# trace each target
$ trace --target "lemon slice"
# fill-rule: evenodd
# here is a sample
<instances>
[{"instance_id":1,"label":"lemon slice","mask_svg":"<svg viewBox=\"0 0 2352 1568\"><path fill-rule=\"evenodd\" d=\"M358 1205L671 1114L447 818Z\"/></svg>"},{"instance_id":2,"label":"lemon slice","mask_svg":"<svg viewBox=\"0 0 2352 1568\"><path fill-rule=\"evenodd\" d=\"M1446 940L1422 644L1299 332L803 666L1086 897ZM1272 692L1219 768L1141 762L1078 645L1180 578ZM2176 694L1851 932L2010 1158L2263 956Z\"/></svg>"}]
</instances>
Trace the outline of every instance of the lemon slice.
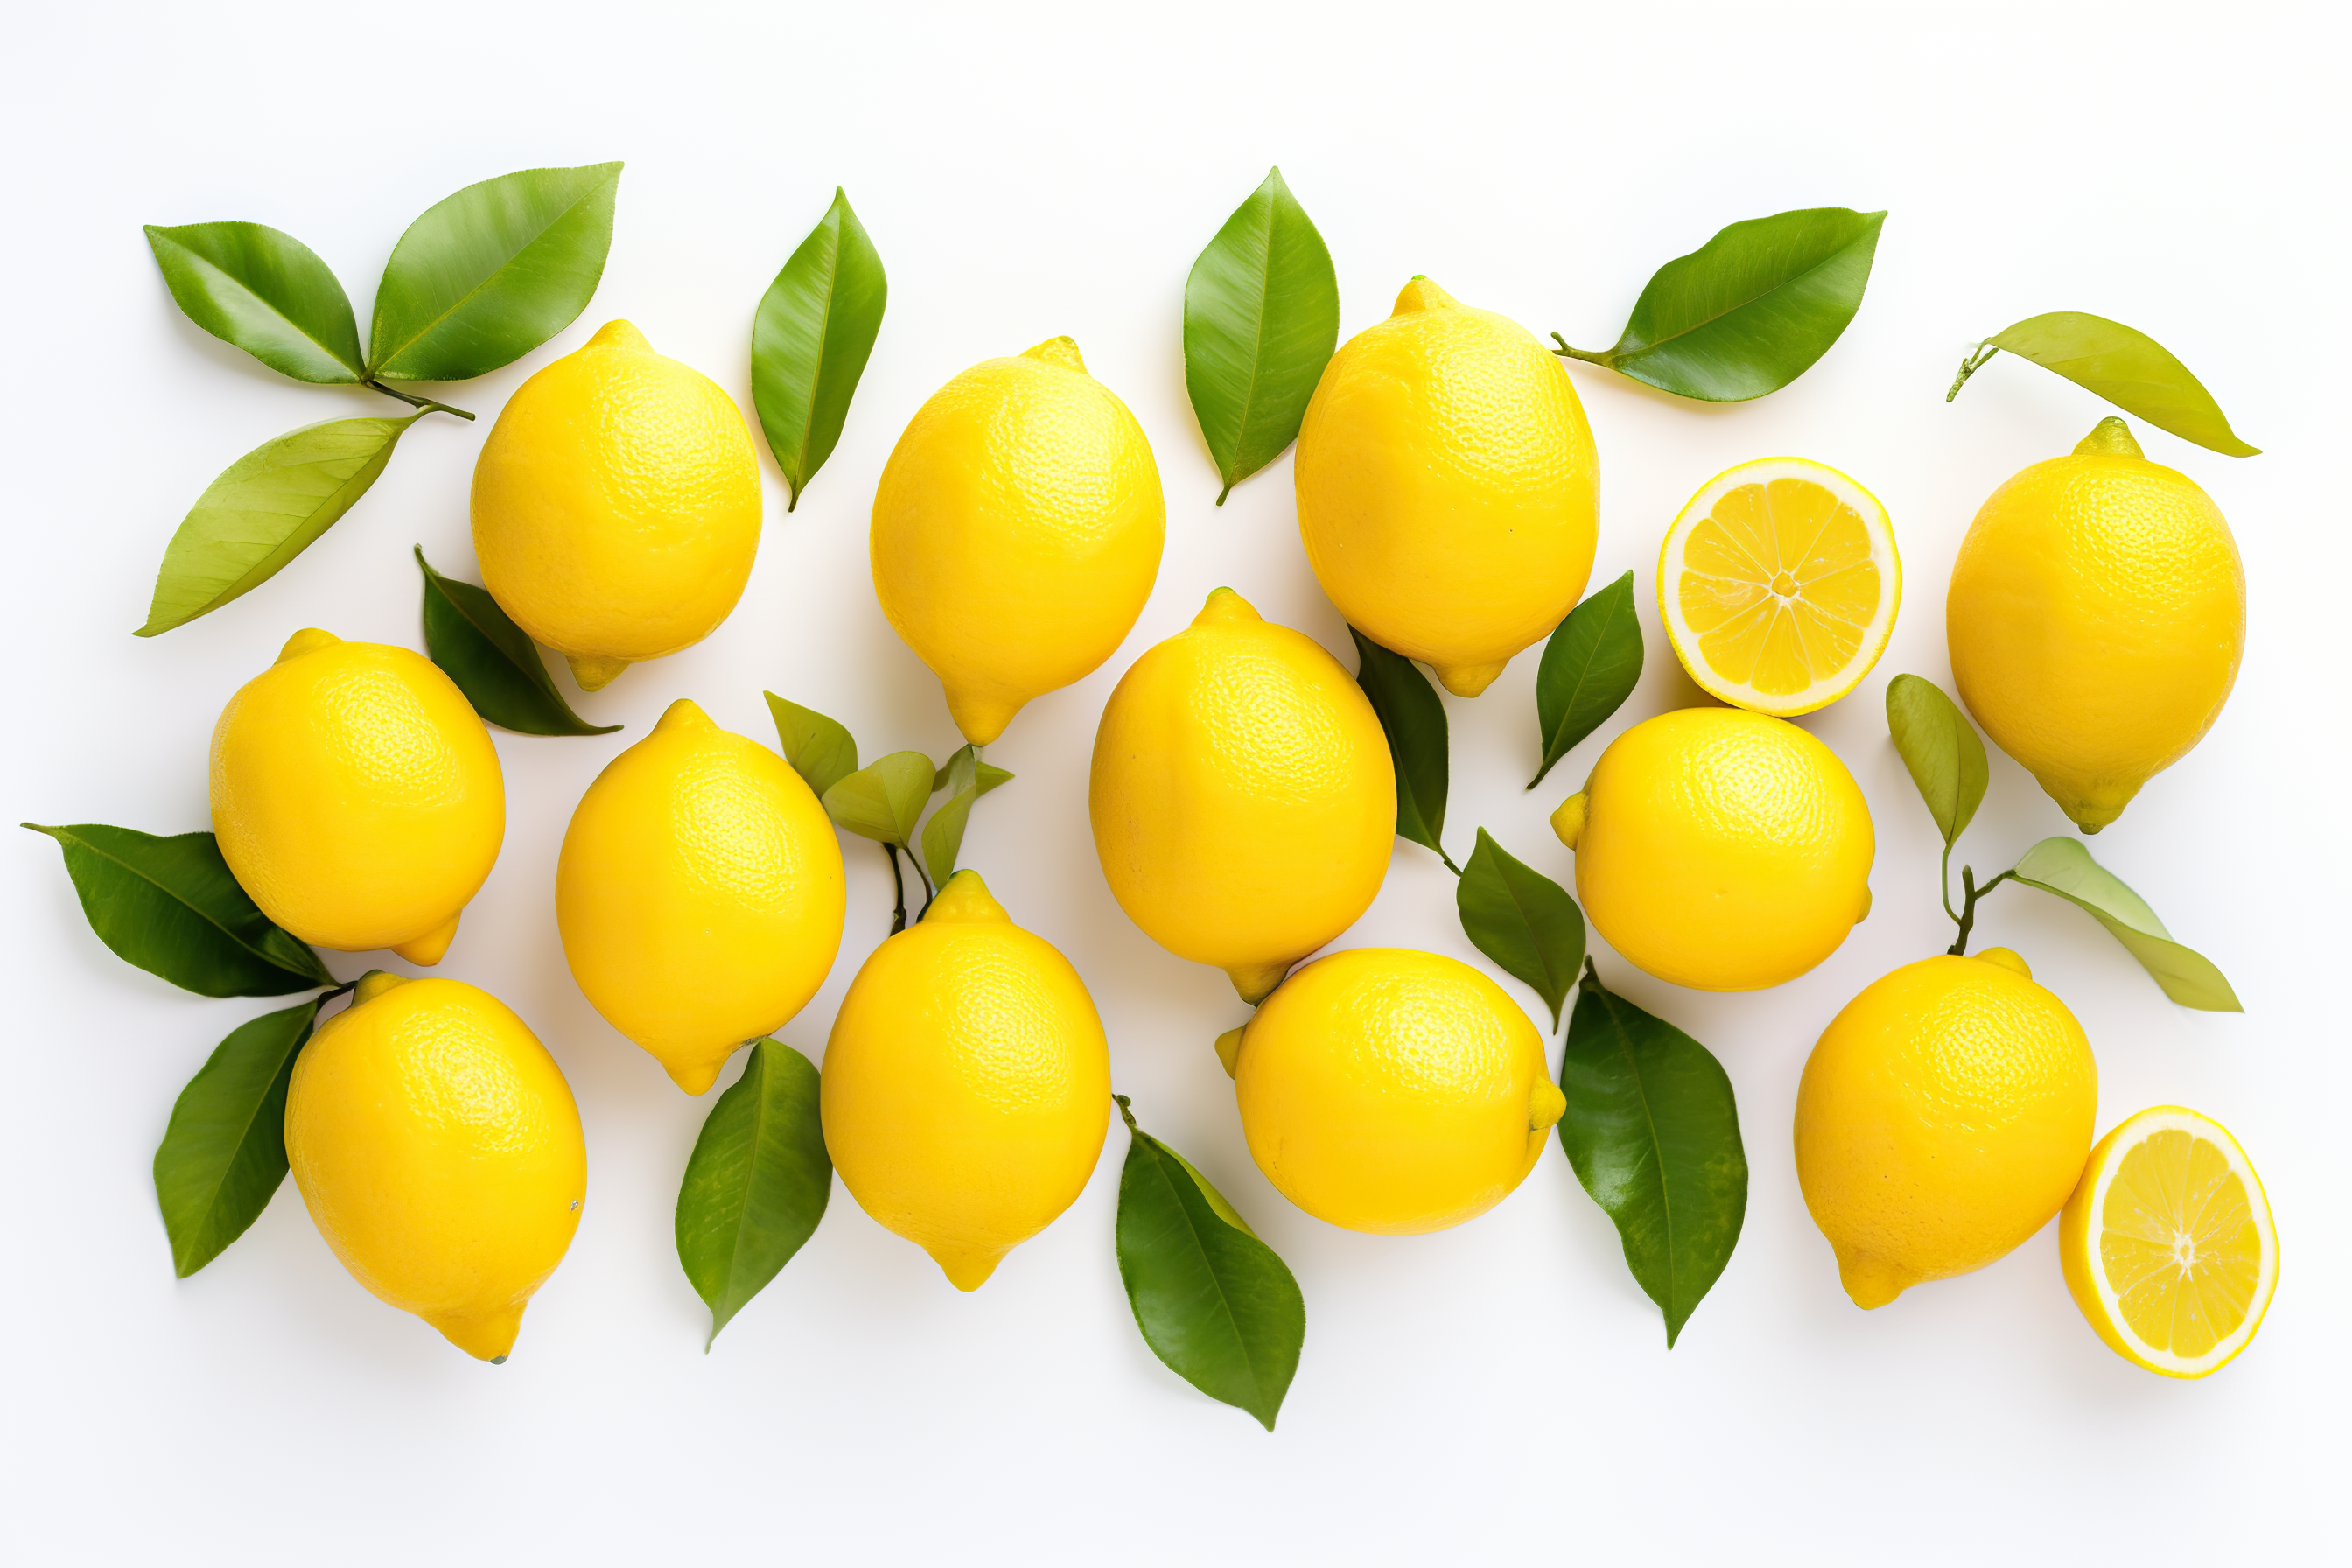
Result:
<instances>
[{"instance_id":1,"label":"lemon slice","mask_svg":"<svg viewBox=\"0 0 2352 1568\"><path fill-rule=\"evenodd\" d=\"M1696 685L1725 702L1768 715L1790 717L1822 708L1854 689L1882 654L1894 626L1900 595L1900 567L1891 525L1881 503L1852 478L1814 461L1783 457L1749 461L1717 476L1692 499L1667 531L1657 576L1661 615L1676 655Z\"/></svg>"},{"instance_id":2,"label":"lemon slice","mask_svg":"<svg viewBox=\"0 0 2352 1568\"><path fill-rule=\"evenodd\" d=\"M2065 1282L2093 1329L2116 1352L2147 1371L2194 1379L2214 1372L2242 1350L2261 1323L2277 1281L2278 1245L2263 1186L2239 1144L2222 1126L2184 1107L2162 1106L2140 1111L2109 1132L2092 1152L2084 1173L2062 1214L2060 1241Z\"/></svg>"}]
</instances>

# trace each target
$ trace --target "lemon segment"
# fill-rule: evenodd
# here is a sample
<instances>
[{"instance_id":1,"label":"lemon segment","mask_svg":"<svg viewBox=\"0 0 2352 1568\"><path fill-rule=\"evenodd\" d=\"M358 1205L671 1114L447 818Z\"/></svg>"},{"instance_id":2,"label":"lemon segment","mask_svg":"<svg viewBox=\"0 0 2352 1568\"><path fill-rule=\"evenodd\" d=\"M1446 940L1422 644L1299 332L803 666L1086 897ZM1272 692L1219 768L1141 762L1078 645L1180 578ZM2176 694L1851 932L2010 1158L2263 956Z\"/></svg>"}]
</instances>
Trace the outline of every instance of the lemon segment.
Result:
<instances>
[{"instance_id":1,"label":"lemon segment","mask_svg":"<svg viewBox=\"0 0 2352 1568\"><path fill-rule=\"evenodd\" d=\"M1877 499L1845 474L1804 458L1772 458L1737 466L1710 480L1682 510L1663 542L1657 580L1661 617L1677 657L1696 685L1725 702L1773 716L1789 717L1818 710L1851 691L1877 661L1891 634L1900 600L1901 569L1891 525Z\"/></svg>"},{"instance_id":2,"label":"lemon segment","mask_svg":"<svg viewBox=\"0 0 2352 1568\"><path fill-rule=\"evenodd\" d=\"M2070 1291L2095 1333L2118 1353L2146 1370L2178 1378L2202 1378L2228 1363L2252 1340L2275 1290L2279 1247L2263 1185L2238 1142L2221 1125L2184 1107L2161 1106L2140 1111L2112 1131L2093 1152L2061 1220L2061 1260Z\"/></svg>"}]
</instances>

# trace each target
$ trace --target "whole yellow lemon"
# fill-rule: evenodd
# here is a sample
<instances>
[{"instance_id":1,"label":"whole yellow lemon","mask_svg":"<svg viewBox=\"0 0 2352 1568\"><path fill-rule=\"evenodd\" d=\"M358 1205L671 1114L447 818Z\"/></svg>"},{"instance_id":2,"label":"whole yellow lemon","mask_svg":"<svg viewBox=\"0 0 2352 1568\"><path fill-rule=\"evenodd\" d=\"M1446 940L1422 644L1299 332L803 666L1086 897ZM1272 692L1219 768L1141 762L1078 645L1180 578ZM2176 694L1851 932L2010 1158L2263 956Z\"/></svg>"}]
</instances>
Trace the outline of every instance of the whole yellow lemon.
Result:
<instances>
[{"instance_id":1,"label":"whole yellow lemon","mask_svg":"<svg viewBox=\"0 0 2352 1568\"><path fill-rule=\"evenodd\" d=\"M1576 854L1576 892L1593 925L1625 959L1661 979L1695 988L1723 991L1764 988L1793 979L1824 960L1868 912L1874 838L1867 804L1849 772L1826 745L1788 721L1737 709L1700 708L1661 714L1622 733L1602 753L1582 792L1570 797L1551 816L1556 833Z\"/></svg>"},{"instance_id":2,"label":"whole yellow lemon","mask_svg":"<svg viewBox=\"0 0 2352 1568\"><path fill-rule=\"evenodd\" d=\"M803 779L773 751L717 726L689 700L671 703L651 733L608 763L582 797L562 843L555 886L558 929L569 966L583 993L613 1026L651 1054L686 1093L705 1093L735 1049L782 1028L821 986L836 955L845 923L845 879L838 840L825 812Z\"/></svg>"},{"instance_id":3,"label":"whole yellow lemon","mask_svg":"<svg viewBox=\"0 0 2352 1568\"><path fill-rule=\"evenodd\" d=\"M388 948L414 963L437 963L455 934L461 911L487 879L503 841L505 803L501 769L488 730L457 686L432 662L407 648L344 640L312 627L295 633L270 668L241 688L226 706L213 735L210 768L211 816L218 845L234 877L270 920L308 943L348 952Z\"/></svg>"},{"instance_id":4,"label":"whole yellow lemon","mask_svg":"<svg viewBox=\"0 0 2352 1568\"><path fill-rule=\"evenodd\" d=\"M1124 404L1089 374L1068 337L1038 344L1019 356L991 359L955 376L919 409L887 461L872 510L869 543L875 589L888 623L941 681L950 715L975 746L993 742L1026 701L1082 679L1102 664L1130 631L1157 578L1166 516L1160 478L1144 433Z\"/></svg>"},{"instance_id":5,"label":"whole yellow lemon","mask_svg":"<svg viewBox=\"0 0 2352 1568\"><path fill-rule=\"evenodd\" d=\"M2116 820L2147 780L2187 753L2218 717L2233 686L2243 647L2246 617L2244 575L2231 533L2215 504L2185 475L2145 459L2123 420L2107 417L2069 455L2028 467L2000 488L1977 514L1955 560L1947 603L1948 655L1961 698L1990 737L2025 767L2085 834Z\"/></svg>"},{"instance_id":6,"label":"whole yellow lemon","mask_svg":"<svg viewBox=\"0 0 2352 1568\"><path fill-rule=\"evenodd\" d=\"M2096 1071L2087 1037L2063 1003L2032 980L2025 961L2005 948L1969 957L1940 955L1899 967L1865 988L1828 1025L1803 1068L1793 1123L1797 1171L1806 1206L1835 1253L1843 1285L1858 1307L1875 1309L1914 1284L1964 1273L1993 1262L2039 1230L2065 1205L2090 1152L2096 1102Z\"/></svg>"},{"instance_id":7,"label":"whole yellow lemon","mask_svg":"<svg viewBox=\"0 0 2352 1568\"><path fill-rule=\"evenodd\" d=\"M877 1223L924 1247L959 1290L978 1289L1012 1247L1049 1226L1084 1190L1105 1142L1110 1103L1109 1063L1102 1024L1083 982L1063 954L1041 938L1013 924L974 870L953 875L919 922L877 946L852 983L836 1016L822 1066L821 1109L825 1145L846 1189Z\"/></svg>"},{"instance_id":8,"label":"whole yellow lemon","mask_svg":"<svg viewBox=\"0 0 2352 1568\"><path fill-rule=\"evenodd\" d=\"M326 1021L296 1058L284 1114L287 1157L299 1191L320 1233L352 1276L383 1301L419 1316L469 1355L501 1363L511 1349L528 1300L562 1261L577 1226L585 1184L584 1144L576 1105L559 1066L520 1018L495 997L464 983L438 978L412 980L374 971L360 982L352 1006Z\"/></svg>"},{"instance_id":9,"label":"whole yellow lemon","mask_svg":"<svg viewBox=\"0 0 2352 1568\"><path fill-rule=\"evenodd\" d=\"M749 577L761 533L762 491L746 421L728 394L696 370L658 354L630 322L614 320L581 349L536 373L511 396L481 448L472 484L472 533L485 587L532 639L564 655L583 689L601 689L628 665L674 653L708 637L732 611Z\"/></svg>"},{"instance_id":10,"label":"whole yellow lemon","mask_svg":"<svg viewBox=\"0 0 2352 1568\"><path fill-rule=\"evenodd\" d=\"M1578 395L1560 361L1511 320L1461 305L1427 279L1414 278L1399 295L1391 317L1343 343L1327 365L1299 429L1294 469L1297 512L1308 561L1324 591L1354 627L1382 646L1432 666L1447 689L1467 698L1484 690L1516 653L1549 635L1581 596L1594 559L1597 527L1598 458Z\"/></svg>"},{"instance_id":11,"label":"whole yellow lemon","mask_svg":"<svg viewBox=\"0 0 2352 1568\"><path fill-rule=\"evenodd\" d=\"M1532 1169L1566 1100L1548 1075L1543 1040L1522 1009L1484 973L1452 958L1411 950L1368 948L1333 953L1303 967L1271 994L1242 1032L1233 1067L1241 1117L1250 1151L1268 1180L1298 1207L1328 1223L1365 1232L1402 1236L1443 1229L1474 1218L1507 1196Z\"/></svg>"},{"instance_id":12,"label":"whole yellow lemon","mask_svg":"<svg viewBox=\"0 0 2352 1568\"><path fill-rule=\"evenodd\" d=\"M1274 988L1293 963L1345 931L1374 900L1391 856L1396 810L1392 762L1379 720L1353 678L1312 638L1265 621L1240 595L1220 587L1188 629L1148 650L1123 677L1107 704L1095 742L1089 800L1094 838L1104 873L1119 903L1144 931L1176 955L1225 969L1244 1000L1255 1003Z\"/></svg>"}]
</instances>

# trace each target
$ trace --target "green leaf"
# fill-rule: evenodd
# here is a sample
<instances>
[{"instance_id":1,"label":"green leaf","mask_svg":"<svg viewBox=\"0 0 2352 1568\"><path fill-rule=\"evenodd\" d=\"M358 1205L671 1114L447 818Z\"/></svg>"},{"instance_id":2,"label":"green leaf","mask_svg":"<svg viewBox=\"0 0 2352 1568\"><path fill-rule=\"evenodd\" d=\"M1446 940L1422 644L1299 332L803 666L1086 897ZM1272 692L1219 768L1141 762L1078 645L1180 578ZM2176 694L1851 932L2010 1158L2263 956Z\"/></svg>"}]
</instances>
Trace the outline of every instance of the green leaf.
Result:
<instances>
[{"instance_id":1,"label":"green leaf","mask_svg":"<svg viewBox=\"0 0 2352 1568\"><path fill-rule=\"evenodd\" d=\"M219 222L168 227L146 225L144 230L174 300L194 323L292 379L313 384L357 384L365 378L353 311L342 287L324 262L302 242L273 227L247 222Z\"/></svg>"},{"instance_id":2,"label":"green leaf","mask_svg":"<svg viewBox=\"0 0 2352 1568\"><path fill-rule=\"evenodd\" d=\"M212 832L194 832L166 837L105 825L44 826L26 822L22 826L57 839L90 928L117 956L185 990L207 996L274 996L337 983L314 952L265 917L230 873Z\"/></svg>"},{"instance_id":3,"label":"green leaf","mask_svg":"<svg viewBox=\"0 0 2352 1568\"><path fill-rule=\"evenodd\" d=\"M1287 1266L1249 1230L1221 1194L1181 1155L1137 1128L1125 1097L1117 1097L1130 1131L1131 1144L1122 1171L1116 1224L1116 1247L1120 1276L1143 1339L1161 1363L1203 1394L1251 1414L1270 1432L1297 1365L1306 1326L1303 1298Z\"/></svg>"},{"instance_id":4,"label":"green leaf","mask_svg":"<svg viewBox=\"0 0 2352 1568\"><path fill-rule=\"evenodd\" d=\"M1183 334L1187 389L1202 434L1223 483L1219 506L1234 485L1265 467L1295 440L1309 401L1338 342L1339 306L1336 272L1324 241L1276 169L1227 220L1193 264L1185 289Z\"/></svg>"},{"instance_id":5,"label":"green leaf","mask_svg":"<svg viewBox=\"0 0 2352 1568\"><path fill-rule=\"evenodd\" d=\"M917 821L931 793L936 770L929 758L918 752L903 751L888 754L835 782L823 792L821 800L833 821L843 829L885 843L905 847L909 845Z\"/></svg>"},{"instance_id":6,"label":"green leaf","mask_svg":"<svg viewBox=\"0 0 2352 1568\"><path fill-rule=\"evenodd\" d=\"M2142 899L2111 872L2097 865L2080 840L2063 836L2048 838L2031 847L2012 869L2015 880L2064 899L2087 911L2127 949L2175 1003L2196 1010L2241 1012L2244 1010L2229 982L2209 959L2172 940L2168 930Z\"/></svg>"},{"instance_id":7,"label":"green leaf","mask_svg":"<svg viewBox=\"0 0 2352 1568\"><path fill-rule=\"evenodd\" d=\"M1538 674L1537 696L1543 761L1527 788L1532 791L1562 756L1612 716L1636 686L1645 660L1643 638L1634 605L1633 574L1630 572L1581 602L1564 618L1547 642Z\"/></svg>"},{"instance_id":8,"label":"green leaf","mask_svg":"<svg viewBox=\"0 0 2352 1568\"><path fill-rule=\"evenodd\" d=\"M1535 989L1549 1006L1553 1026L1558 1027L1564 1001L1585 959L1586 930L1580 909L1561 886L1507 854L1481 826L1475 847L1456 885L1457 910L1465 933L1478 949L1505 971Z\"/></svg>"},{"instance_id":9,"label":"green leaf","mask_svg":"<svg viewBox=\"0 0 2352 1568\"><path fill-rule=\"evenodd\" d=\"M1449 868L1454 866L1441 846L1449 776L1447 721L1442 700L1412 661L1375 643L1349 626L1360 655L1359 682L1380 720L1391 752L1397 795L1397 834L1435 850Z\"/></svg>"},{"instance_id":10,"label":"green leaf","mask_svg":"<svg viewBox=\"0 0 2352 1568\"><path fill-rule=\"evenodd\" d=\"M777 1275L816 1229L829 1200L833 1170L820 1125L820 1073L802 1053L771 1037L753 1042L741 1077L720 1096L705 1122L687 1164L676 1208L675 1233L680 1265L714 1318L705 1351L730 1319Z\"/></svg>"},{"instance_id":11,"label":"green leaf","mask_svg":"<svg viewBox=\"0 0 2352 1568\"><path fill-rule=\"evenodd\" d=\"M516 732L539 735L589 735L613 732L623 726L592 726L580 718L560 694L532 642L482 587L445 577L430 566L418 546L414 552L424 575L423 620L429 658L457 684L482 720Z\"/></svg>"},{"instance_id":12,"label":"green leaf","mask_svg":"<svg viewBox=\"0 0 2352 1568\"><path fill-rule=\"evenodd\" d=\"M237 460L208 487L174 532L161 566L147 621L134 635L154 637L216 609L268 580L336 522L377 480L400 437L421 415L393 418L362 417L316 423L277 437Z\"/></svg>"},{"instance_id":13,"label":"green leaf","mask_svg":"<svg viewBox=\"0 0 2352 1568\"><path fill-rule=\"evenodd\" d=\"M1830 207L1792 211L1729 225L1696 251L1662 266L1643 290L1616 346L1597 353L1561 347L1560 353L1606 366L1661 390L1700 401L1736 402L1759 397L1785 386L1805 372L1834 343L1860 308L1885 214Z\"/></svg>"},{"instance_id":14,"label":"green leaf","mask_svg":"<svg viewBox=\"0 0 2352 1568\"><path fill-rule=\"evenodd\" d=\"M848 730L829 717L768 692L765 697L779 732L781 746L789 763L820 798L842 779L857 771L857 749Z\"/></svg>"},{"instance_id":15,"label":"green leaf","mask_svg":"<svg viewBox=\"0 0 2352 1568\"><path fill-rule=\"evenodd\" d=\"M1979 737L1955 703L1936 684L1916 675L1901 674L1889 683L1885 695L1887 723L1895 746L1948 847L1971 822L1988 787L1988 758Z\"/></svg>"},{"instance_id":16,"label":"green leaf","mask_svg":"<svg viewBox=\"0 0 2352 1568\"><path fill-rule=\"evenodd\" d=\"M1560 1142L1583 1187L1616 1225L1633 1277L1664 1313L1668 1348L1727 1265L1739 1236L1747 1200L1748 1173L1731 1082L1714 1055L1682 1031L1606 990L1588 963L1569 1029L1560 1081L1568 1104L1559 1126Z\"/></svg>"},{"instance_id":17,"label":"green leaf","mask_svg":"<svg viewBox=\"0 0 2352 1568\"><path fill-rule=\"evenodd\" d=\"M370 342L370 375L408 381L459 381L479 376L517 360L567 327L585 309L600 279L609 248L620 162L586 166L525 170L469 185L426 210L403 234L388 261L376 295Z\"/></svg>"},{"instance_id":18,"label":"green leaf","mask_svg":"<svg viewBox=\"0 0 2352 1568\"><path fill-rule=\"evenodd\" d=\"M2223 455L2246 458L2261 452L2237 437L2213 397L2182 363L2154 340L2125 324L2084 312L2060 310L2021 321L1984 342L1963 364L1946 397L1950 403L1966 381L1999 350L2008 350L2079 384L2117 407L2188 441Z\"/></svg>"},{"instance_id":19,"label":"green leaf","mask_svg":"<svg viewBox=\"0 0 2352 1568\"><path fill-rule=\"evenodd\" d=\"M1013 773L980 760L977 747L968 744L959 750L935 776L932 790L947 789L950 794L924 826L921 840L922 853L934 887L944 887L954 869L971 808L979 798L1013 777Z\"/></svg>"},{"instance_id":20,"label":"green leaf","mask_svg":"<svg viewBox=\"0 0 2352 1568\"><path fill-rule=\"evenodd\" d=\"M878 333L887 300L887 280L880 258L838 186L832 205L772 281L759 307L752 336L752 395L762 429L788 486L788 512L836 445L850 404Z\"/></svg>"},{"instance_id":21,"label":"green leaf","mask_svg":"<svg viewBox=\"0 0 2352 1568\"><path fill-rule=\"evenodd\" d=\"M194 1275L247 1230L266 1207L289 1168L283 1132L286 1100L295 1058L311 1034L322 996L247 1021L227 1035L177 1098L153 1162L153 1180L179 1279Z\"/></svg>"}]
</instances>

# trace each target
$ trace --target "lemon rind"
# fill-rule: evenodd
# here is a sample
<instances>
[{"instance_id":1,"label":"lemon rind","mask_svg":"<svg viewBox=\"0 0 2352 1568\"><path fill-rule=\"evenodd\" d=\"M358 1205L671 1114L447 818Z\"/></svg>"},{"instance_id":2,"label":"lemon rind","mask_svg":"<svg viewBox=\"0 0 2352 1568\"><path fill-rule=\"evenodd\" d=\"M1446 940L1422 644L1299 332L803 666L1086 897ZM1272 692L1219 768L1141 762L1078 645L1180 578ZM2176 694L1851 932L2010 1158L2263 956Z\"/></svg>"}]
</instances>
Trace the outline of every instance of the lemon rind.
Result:
<instances>
[{"instance_id":1,"label":"lemon rind","mask_svg":"<svg viewBox=\"0 0 2352 1568\"><path fill-rule=\"evenodd\" d=\"M2244 1349L2258 1331L2275 1289L2280 1259L2274 1224L2261 1181L2232 1133L2214 1120L2183 1107L2159 1105L2130 1116L2103 1142L2102 1164L2085 1176L2092 1182L2080 1260L2107 1326L2132 1359L2145 1369L2180 1379L2200 1378L2220 1369ZM2123 1156L2155 1132L2182 1131L2216 1146L2242 1184L2263 1245L2248 1310L2237 1328L2201 1356L2189 1358L2148 1344L2136 1334L2122 1313L2098 1254L2099 1215Z\"/></svg>"},{"instance_id":2,"label":"lemon rind","mask_svg":"<svg viewBox=\"0 0 2352 1568\"><path fill-rule=\"evenodd\" d=\"M1655 584L1660 615L1676 658L1696 685L1725 703L1773 717L1791 718L1820 710L1855 689L1883 655L1899 611L1902 585L1899 555L1890 517L1878 499L1852 477L1812 459L1784 456L1750 460L1718 473L1692 497L1669 528L1661 548ZM1864 517L1874 542L1873 558L1888 586L1853 658L1836 671L1795 694L1766 694L1749 684L1728 681L1712 669L1696 652L1696 635L1682 621L1671 585L1680 575L1687 536L1697 521L1710 514L1715 501L1737 485L1784 477L1805 479L1830 489Z\"/></svg>"}]
</instances>

